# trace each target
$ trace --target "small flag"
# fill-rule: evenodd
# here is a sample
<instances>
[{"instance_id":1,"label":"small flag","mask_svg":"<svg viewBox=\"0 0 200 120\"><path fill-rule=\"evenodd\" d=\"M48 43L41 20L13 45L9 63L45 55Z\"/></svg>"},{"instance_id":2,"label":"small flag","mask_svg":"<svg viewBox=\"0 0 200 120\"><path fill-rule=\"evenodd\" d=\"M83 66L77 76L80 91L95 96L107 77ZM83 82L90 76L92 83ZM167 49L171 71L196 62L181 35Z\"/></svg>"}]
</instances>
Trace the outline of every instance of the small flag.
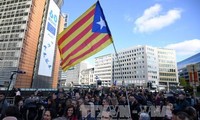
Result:
<instances>
[{"instance_id":1,"label":"small flag","mask_svg":"<svg viewBox=\"0 0 200 120\"><path fill-rule=\"evenodd\" d=\"M77 64L84 60L100 51L109 45L113 42L111 34L106 21L101 7L99 1L98 1L93 5L84 13L77 19L68 27L61 33L58 36L57 40L59 49L61 56L62 61L61 62L61 66L64 71Z\"/></svg>"}]
</instances>

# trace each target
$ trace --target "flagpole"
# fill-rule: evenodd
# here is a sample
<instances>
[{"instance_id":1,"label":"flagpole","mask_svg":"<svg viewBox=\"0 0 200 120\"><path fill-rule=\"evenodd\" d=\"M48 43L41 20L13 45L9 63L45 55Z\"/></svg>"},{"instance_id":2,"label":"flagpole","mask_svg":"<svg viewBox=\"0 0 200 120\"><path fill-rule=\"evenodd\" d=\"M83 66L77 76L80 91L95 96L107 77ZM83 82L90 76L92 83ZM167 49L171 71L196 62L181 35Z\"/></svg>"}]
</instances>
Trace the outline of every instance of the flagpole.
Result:
<instances>
[{"instance_id":1,"label":"flagpole","mask_svg":"<svg viewBox=\"0 0 200 120\"><path fill-rule=\"evenodd\" d=\"M131 117L130 106L128 95L126 86L124 81L124 77L122 73L122 69L121 66L118 55L116 48L114 44L114 41L112 42L115 53L119 67L120 67L120 73L122 77L122 85L124 85L126 94L126 98L128 103L128 109L130 117Z\"/></svg>"}]
</instances>

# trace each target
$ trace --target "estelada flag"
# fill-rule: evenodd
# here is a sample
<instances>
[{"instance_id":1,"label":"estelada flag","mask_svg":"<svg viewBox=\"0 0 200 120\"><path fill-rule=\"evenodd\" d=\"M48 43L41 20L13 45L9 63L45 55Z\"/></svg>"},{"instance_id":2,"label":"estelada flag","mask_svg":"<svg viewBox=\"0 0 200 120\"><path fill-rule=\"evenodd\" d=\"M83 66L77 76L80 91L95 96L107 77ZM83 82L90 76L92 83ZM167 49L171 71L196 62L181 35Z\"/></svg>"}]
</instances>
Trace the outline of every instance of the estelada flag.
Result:
<instances>
[{"instance_id":1,"label":"estelada flag","mask_svg":"<svg viewBox=\"0 0 200 120\"><path fill-rule=\"evenodd\" d=\"M78 18L68 27L62 32L58 35L57 40L59 49L61 56L61 66L64 71L77 64L84 60L100 51L109 45L113 42L112 38L111 33L110 31L101 7L99 1L98 1L93 5L84 13Z\"/></svg>"}]
</instances>

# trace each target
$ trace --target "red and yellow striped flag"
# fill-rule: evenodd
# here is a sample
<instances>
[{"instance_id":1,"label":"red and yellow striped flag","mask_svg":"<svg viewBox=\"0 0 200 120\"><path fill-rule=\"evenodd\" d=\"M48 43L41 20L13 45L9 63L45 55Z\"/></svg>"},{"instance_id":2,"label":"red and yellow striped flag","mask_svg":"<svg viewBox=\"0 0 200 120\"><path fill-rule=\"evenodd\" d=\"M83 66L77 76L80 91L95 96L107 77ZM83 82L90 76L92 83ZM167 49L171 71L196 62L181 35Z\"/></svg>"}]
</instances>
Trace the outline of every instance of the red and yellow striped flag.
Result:
<instances>
[{"instance_id":1,"label":"red and yellow striped flag","mask_svg":"<svg viewBox=\"0 0 200 120\"><path fill-rule=\"evenodd\" d=\"M89 57L100 51L112 43L112 37L106 21L101 7L99 3L99 1L98 1L92 6L68 27L62 32L58 35L57 39L58 45L60 52L62 61L61 62L61 66L64 71L77 64Z\"/></svg>"}]
</instances>

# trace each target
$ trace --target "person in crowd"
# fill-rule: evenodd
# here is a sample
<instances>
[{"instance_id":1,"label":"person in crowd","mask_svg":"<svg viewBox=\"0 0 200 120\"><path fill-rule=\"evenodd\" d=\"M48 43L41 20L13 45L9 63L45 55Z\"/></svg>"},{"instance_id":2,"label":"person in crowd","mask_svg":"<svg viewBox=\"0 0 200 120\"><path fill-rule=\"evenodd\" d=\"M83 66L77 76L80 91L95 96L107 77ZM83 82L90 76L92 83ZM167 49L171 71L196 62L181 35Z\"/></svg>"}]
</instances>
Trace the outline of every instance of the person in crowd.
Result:
<instances>
[{"instance_id":1,"label":"person in crowd","mask_svg":"<svg viewBox=\"0 0 200 120\"><path fill-rule=\"evenodd\" d=\"M184 110L185 108L189 106L189 104L187 100L185 99L185 95L182 93L180 93L178 97L178 101L176 102L175 107L174 109L178 111Z\"/></svg>"},{"instance_id":2,"label":"person in crowd","mask_svg":"<svg viewBox=\"0 0 200 120\"><path fill-rule=\"evenodd\" d=\"M102 100L102 107L104 111L110 111L110 109L109 104L110 106L110 100L105 98Z\"/></svg>"},{"instance_id":3,"label":"person in crowd","mask_svg":"<svg viewBox=\"0 0 200 120\"><path fill-rule=\"evenodd\" d=\"M21 96L21 90L22 89L18 88L17 87L16 96Z\"/></svg>"},{"instance_id":4,"label":"person in crowd","mask_svg":"<svg viewBox=\"0 0 200 120\"><path fill-rule=\"evenodd\" d=\"M61 117L56 118L55 120L78 120L77 114L76 116L74 113L74 108L71 104L70 106L66 106L66 109L64 115Z\"/></svg>"},{"instance_id":5,"label":"person in crowd","mask_svg":"<svg viewBox=\"0 0 200 120\"><path fill-rule=\"evenodd\" d=\"M173 120L193 120L187 113L183 112L178 112L175 119Z\"/></svg>"},{"instance_id":6,"label":"person in crowd","mask_svg":"<svg viewBox=\"0 0 200 120\"><path fill-rule=\"evenodd\" d=\"M74 114L77 115L78 119L80 120L81 119L81 115L80 106L78 105L78 101L74 99L73 99L71 104L73 105L74 109Z\"/></svg>"},{"instance_id":7,"label":"person in crowd","mask_svg":"<svg viewBox=\"0 0 200 120\"><path fill-rule=\"evenodd\" d=\"M110 112L112 116L115 116L111 118L115 119L119 119L120 117L120 110L118 100L114 95L113 98L111 98L110 102L111 100L110 110L112 112ZM119 111L119 112L118 113L118 111Z\"/></svg>"},{"instance_id":8,"label":"person in crowd","mask_svg":"<svg viewBox=\"0 0 200 120\"><path fill-rule=\"evenodd\" d=\"M48 110L44 110L46 111L44 112L42 120L52 120L56 118L56 113L54 109L46 109Z\"/></svg>"},{"instance_id":9,"label":"person in crowd","mask_svg":"<svg viewBox=\"0 0 200 120\"><path fill-rule=\"evenodd\" d=\"M4 116L3 120L22 120L22 118L18 109L16 106L10 106L6 109L5 114L5 118Z\"/></svg>"},{"instance_id":10,"label":"person in crowd","mask_svg":"<svg viewBox=\"0 0 200 120\"><path fill-rule=\"evenodd\" d=\"M62 93L66 92L65 91L63 87L59 87L57 91L57 94Z\"/></svg>"},{"instance_id":11,"label":"person in crowd","mask_svg":"<svg viewBox=\"0 0 200 120\"><path fill-rule=\"evenodd\" d=\"M136 95L135 98L132 94L129 98L130 106L131 118L134 120L134 119L137 120L139 119L139 114L137 113L140 113L141 109L140 108L140 104L137 99L138 99Z\"/></svg>"},{"instance_id":12,"label":"person in crowd","mask_svg":"<svg viewBox=\"0 0 200 120\"><path fill-rule=\"evenodd\" d=\"M5 114L5 112L9 105L6 99L5 98L5 93L4 92L0 92L0 118L3 118Z\"/></svg>"},{"instance_id":13,"label":"person in crowd","mask_svg":"<svg viewBox=\"0 0 200 120\"><path fill-rule=\"evenodd\" d=\"M110 112L106 111L102 111L101 120L112 120L112 117Z\"/></svg>"},{"instance_id":14,"label":"person in crowd","mask_svg":"<svg viewBox=\"0 0 200 120\"><path fill-rule=\"evenodd\" d=\"M194 107L196 109L198 117L200 117L200 99L198 98L194 98L196 99L196 103Z\"/></svg>"},{"instance_id":15,"label":"person in crowd","mask_svg":"<svg viewBox=\"0 0 200 120\"><path fill-rule=\"evenodd\" d=\"M24 107L24 102L22 97L20 96L15 96L14 107L15 105L18 109L20 113L21 117L25 117L26 111Z\"/></svg>"},{"instance_id":16,"label":"person in crowd","mask_svg":"<svg viewBox=\"0 0 200 120\"><path fill-rule=\"evenodd\" d=\"M165 116L166 114L165 119L166 120L171 120L173 115L172 114L173 108L173 104L167 101L166 105L166 109L165 113L166 111Z\"/></svg>"},{"instance_id":17,"label":"person in crowd","mask_svg":"<svg viewBox=\"0 0 200 120\"><path fill-rule=\"evenodd\" d=\"M75 99L78 100L80 99L80 94L81 93L77 92L75 94Z\"/></svg>"},{"instance_id":18,"label":"person in crowd","mask_svg":"<svg viewBox=\"0 0 200 120\"><path fill-rule=\"evenodd\" d=\"M90 99L88 95L86 95L84 100L84 104L89 105Z\"/></svg>"},{"instance_id":19,"label":"person in crowd","mask_svg":"<svg viewBox=\"0 0 200 120\"><path fill-rule=\"evenodd\" d=\"M99 96L95 96L95 100L94 105L101 105L102 104L101 100Z\"/></svg>"},{"instance_id":20,"label":"person in crowd","mask_svg":"<svg viewBox=\"0 0 200 120\"><path fill-rule=\"evenodd\" d=\"M91 101L94 105L95 102L95 98L93 97L92 97L90 99L90 103Z\"/></svg>"},{"instance_id":21,"label":"person in crowd","mask_svg":"<svg viewBox=\"0 0 200 120\"><path fill-rule=\"evenodd\" d=\"M126 97L124 95L120 97L119 105L128 105L127 102Z\"/></svg>"},{"instance_id":22,"label":"person in crowd","mask_svg":"<svg viewBox=\"0 0 200 120\"><path fill-rule=\"evenodd\" d=\"M65 103L66 106L72 105L72 99L67 99Z\"/></svg>"},{"instance_id":23,"label":"person in crowd","mask_svg":"<svg viewBox=\"0 0 200 120\"><path fill-rule=\"evenodd\" d=\"M148 113L140 113L139 120L150 120L150 117Z\"/></svg>"},{"instance_id":24,"label":"person in crowd","mask_svg":"<svg viewBox=\"0 0 200 120\"><path fill-rule=\"evenodd\" d=\"M196 111L194 107L190 106L189 106L185 108L184 112L188 114L191 118L193 120L198 120L197 112Z\"/></svg>"}]
</instances>

